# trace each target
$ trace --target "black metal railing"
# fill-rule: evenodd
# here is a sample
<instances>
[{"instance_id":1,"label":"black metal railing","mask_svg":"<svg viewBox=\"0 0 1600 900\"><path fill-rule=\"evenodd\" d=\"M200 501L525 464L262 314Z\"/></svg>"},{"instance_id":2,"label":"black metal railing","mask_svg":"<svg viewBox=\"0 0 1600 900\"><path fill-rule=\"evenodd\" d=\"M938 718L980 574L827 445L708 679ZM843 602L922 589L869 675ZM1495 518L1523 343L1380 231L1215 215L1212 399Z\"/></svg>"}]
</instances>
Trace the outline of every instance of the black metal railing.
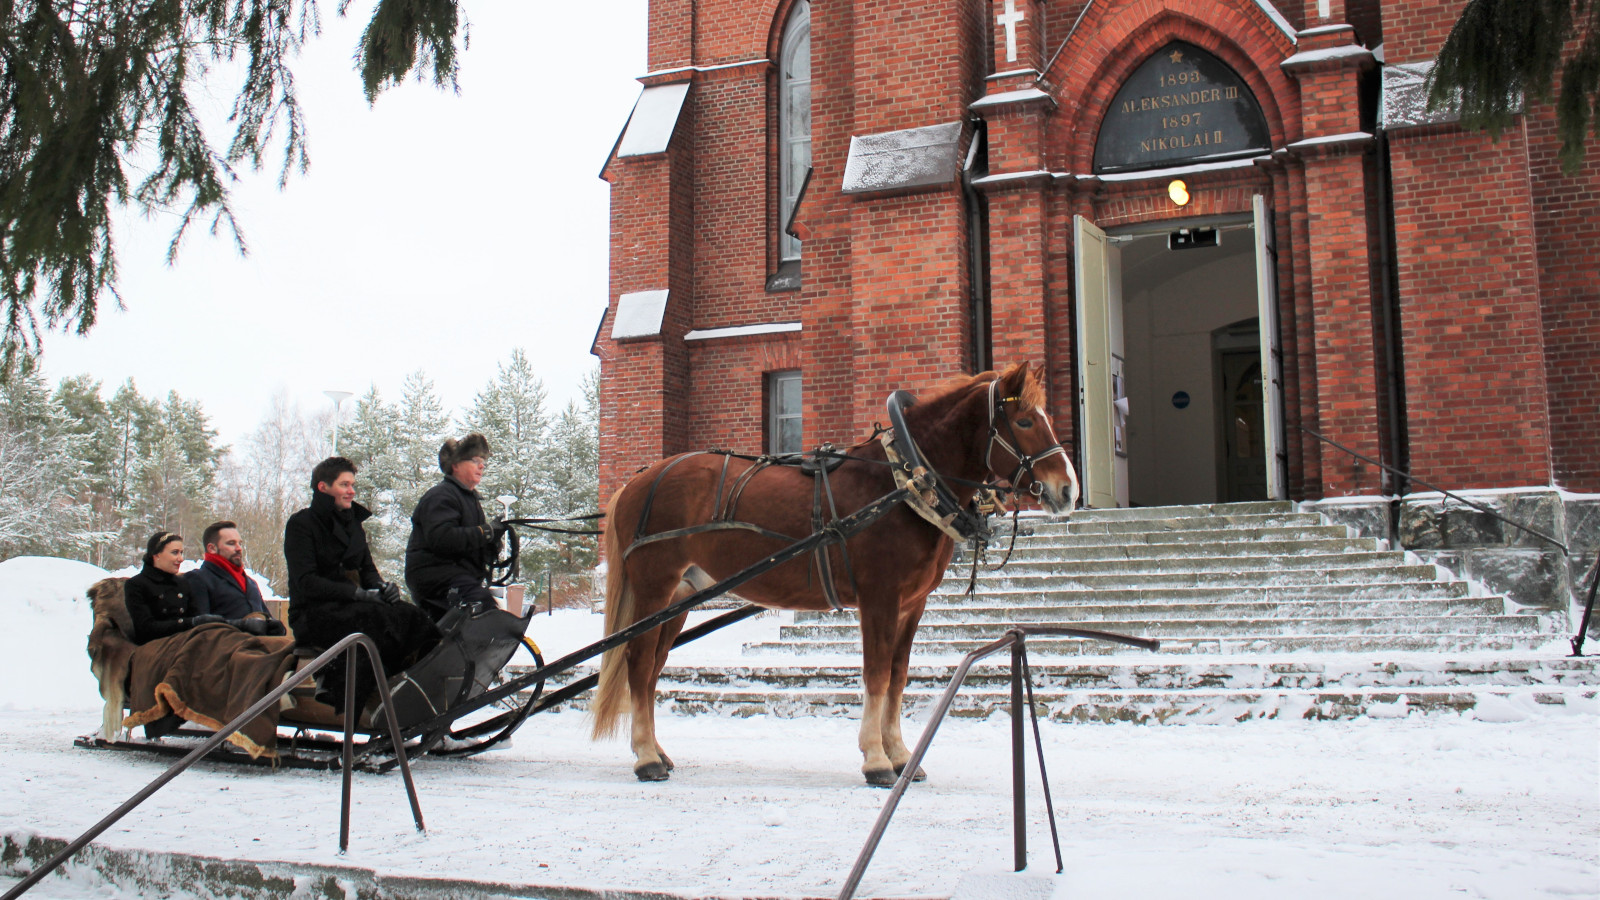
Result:
<instances>
[{"instance_id":1,"label":"black metal railing","mask_svg":"<svg viewBox=\"0 0 1600 900\"><path fill-rule=\"evenodd\" d=\"M1532 536L1547 542L1560 550L1565 558L1572 559L1572 549L1565 543L1460 495L1417 478L1412 473L1370 457L1303 425L1296 425L1299 430L1359 460L1428 490L1461 503ZM1575 634L1570 640L1573 657L1581 657L1596 599L1596 589L1600 584L1600 552L1597 552L1595 565L1590 575L1587 596L1580 622Z\"/></svg>"},{"instance_id":2,"label":"black metal railing","mask_svg":"<svg viewBox=\"0 0 1600 900\"><path fill-rule=\"evenodd\" d=\"M386 675L375 645L365 634L348 635L319 655L177 762L5 893L0 900L15 900L74 855L90 842L269 708L284 696L342 655L346 664L340 836L339 841L341 854L348 848L350 821L354 729L359 711L355 707L356 647L364 650L383 699L382 705L389 734L400 734ZM417 831L425 831L423 818L403 744L398 742L395 748Z\"/></svg>"},{"instance_id":3,"label":"black metal railing","mask_svg":"<svg viewBox=\"0 0 1600 900\"><path fill-rule=\"evenodd\" d=\"M1019 872L1026 868L1026 814L1023 710L1025 704L1030 717L1058 873L1064 869L1046 769L1036 707L1026 653L1026 641L1029 636L1063 636L1108 641L1155 651L1159 648L1159 641L1091 630L1051 626L1012 626L1002 637L967 654L957 668L948 686L933 710L931 716L882 809L839 894L839 900L852 898L898 806L974 663L1010 647L1012 658L1011 672L1012 790L1014 869Z\"/></svg>"}]
</instances>

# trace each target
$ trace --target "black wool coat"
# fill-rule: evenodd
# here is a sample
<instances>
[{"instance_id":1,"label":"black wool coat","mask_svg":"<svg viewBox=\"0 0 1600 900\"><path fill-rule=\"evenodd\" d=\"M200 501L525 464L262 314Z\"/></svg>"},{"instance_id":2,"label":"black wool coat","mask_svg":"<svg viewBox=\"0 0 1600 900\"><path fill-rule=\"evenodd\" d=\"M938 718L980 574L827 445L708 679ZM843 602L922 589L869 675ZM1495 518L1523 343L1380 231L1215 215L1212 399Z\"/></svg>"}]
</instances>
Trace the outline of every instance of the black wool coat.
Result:
<instances>
[{"instance_id":1,"label":"black wool coat","mask_svg":"<svg viewBox=\"0 0 1600 900\"><path fill-rule=\"evenodd\" d=\"M293 514L286 522L284 544L290 601L290 625L298 634L302 629L301 620L322 610L354 602L357 588L378 589L384 582L373 561L362 524L372 513L358 503L346 511L338 511L330 495L317 490L309 507Z\"/></svg>"},{"instance_id":2,"label":"black wool coat","mask_svg":"<svg viewBox=\"0 0 1600 900\"><path fill-rule=\"evenodd\" d=\"M243 618L255 612L269 616L259 586L254 579L246 575L243 592L231 574L215 563L207 560L198 568L185 575L196 598L196 605L202 612L223 616L230 619Z\"/></svg>"},{"instance_id":3,"label":"black wool coat","mask_svg":"<svg viewBox=\"0 0 1600 900\"><path fill-rule=\"evenodd\" d=\"M134 632L131 638L136 644L142 644L186 630L192 626L192 617L204 613L196 604L193 592L185 576L169 574L146 562L139 573L129 578L124 585L125 604L133 625Z\"/></svg>"},{"instance_id":4,"label":"black wool coat","mask_svg":"<svg viewBox=\"0 0 1600 900\"><path fill-rule=\"evenodd\" d=\"M418 503L411 517L412 531L407 545L405 578L414 598L437 598L443 595L453 577L463 575L475 580L482 580L487 576L496 556L497 544L478 495L452 476L447 477L425 493Z\"/></svg>"}]
</instances>

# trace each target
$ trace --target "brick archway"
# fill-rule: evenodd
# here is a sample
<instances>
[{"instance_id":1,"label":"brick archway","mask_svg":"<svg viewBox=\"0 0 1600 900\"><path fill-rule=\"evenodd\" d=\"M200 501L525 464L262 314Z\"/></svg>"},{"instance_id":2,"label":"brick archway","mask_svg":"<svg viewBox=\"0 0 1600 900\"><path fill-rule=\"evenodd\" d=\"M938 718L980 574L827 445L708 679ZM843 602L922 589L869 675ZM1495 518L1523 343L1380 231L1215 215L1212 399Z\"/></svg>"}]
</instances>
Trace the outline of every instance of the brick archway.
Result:
<instances>
[{"instance_id":1,"label":"brick archway","mask_svg":"<svg viewBox=\"0 0 1600 900\"><path fill-rule=\"evenodd\" d=\"M1278 148L1300 137L1299 88L1277 65L1294 50L1288 37L1267 23L1254 5L1246 5L1253 17L1227 5L1207 2L1170 2L1166 8L1152 16L1143 14L1146 6L1123 6L1096 16L1093 10L1044 76L1061 111L1047 129L1046 151L1051 161L1065 171L1090 172L1096 137L1115 94L1127 77L1155 50L1174 40L1186 41L1213 54L1237 72L1255 96L1268 123L1272 145Z\"/></svg>"}]
</instances>

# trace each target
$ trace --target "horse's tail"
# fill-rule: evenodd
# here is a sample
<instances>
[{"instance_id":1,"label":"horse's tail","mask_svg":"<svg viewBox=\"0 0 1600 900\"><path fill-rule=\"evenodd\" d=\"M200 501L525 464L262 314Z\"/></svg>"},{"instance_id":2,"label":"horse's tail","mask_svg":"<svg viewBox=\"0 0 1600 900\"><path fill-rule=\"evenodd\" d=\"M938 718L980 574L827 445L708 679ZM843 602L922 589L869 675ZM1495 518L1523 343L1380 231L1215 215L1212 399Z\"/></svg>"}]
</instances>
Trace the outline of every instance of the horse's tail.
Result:
<instances>
[{"instance_id":1,"label":"horse's tail","mask_svg":"<svg viewBox=\"0 0 1600 900\"><path fill-rule=\"evenodd\" d=\"M604 605L604 633L609 635L633 623L634 595L628 584L622 535L626 526L616 517L624 487L616 492L608 505L605 530L606 590ZM606 651L603 656L598 687L591 709L593 718L592 738L597 740L614 736L629 700L629 691L624 644Z\"/></svg>"}]
</instances>

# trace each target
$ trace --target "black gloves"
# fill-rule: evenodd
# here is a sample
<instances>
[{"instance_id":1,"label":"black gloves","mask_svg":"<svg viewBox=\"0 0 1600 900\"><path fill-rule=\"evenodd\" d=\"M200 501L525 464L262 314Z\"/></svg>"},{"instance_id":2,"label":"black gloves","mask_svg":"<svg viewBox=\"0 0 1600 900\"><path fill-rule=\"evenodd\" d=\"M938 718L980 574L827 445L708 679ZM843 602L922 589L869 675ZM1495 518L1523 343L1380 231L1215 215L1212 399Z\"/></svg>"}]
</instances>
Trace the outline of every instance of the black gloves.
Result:
<instances>
[{"instance_id":1,"label":"black gloves","mask_svg":"<svg viewBox=\"0 0 1600 900\"><path fill-rule=\"evenodd\" d=\"M225 623L228 621L223 616L211 614L201 614L188 619L189 627L196 627L207 624L216 623Z\"/></svg>"},{"instance_id":2,"label":"black gloves","mask_svg":"<svg viewBox=\"0 0 1600 900\"><path fill-rule=\"evenodd\" d=\"M502 517L496 516L491 522L492 535L494 542L498 543L506 532L510 530L512 526L503 521Z\"/></svg>"},{"instance_id":3,"label":"black gloves","mask_svg":"<svg viewBox=\"0 0 1600 900\"><path fill-rule=\"evenodd\" d=\"M360 601L381 602L391 604L400 602L400 588L395 582L384 582L378 589L358 588L355 592L355 599Z\"/></svg>"},{"instance_id":4,"label":"black gloves","mask_svg":"<svg viewBox=\"0 0 1600 900\"><path fill-rule=\"evenodd\" d=\"M247 618L227 620L227 624L253 635L258 636L266 636L269 632L271 623L267 619L258 617L247 617Z\"/></svg>"}]
</instances>

